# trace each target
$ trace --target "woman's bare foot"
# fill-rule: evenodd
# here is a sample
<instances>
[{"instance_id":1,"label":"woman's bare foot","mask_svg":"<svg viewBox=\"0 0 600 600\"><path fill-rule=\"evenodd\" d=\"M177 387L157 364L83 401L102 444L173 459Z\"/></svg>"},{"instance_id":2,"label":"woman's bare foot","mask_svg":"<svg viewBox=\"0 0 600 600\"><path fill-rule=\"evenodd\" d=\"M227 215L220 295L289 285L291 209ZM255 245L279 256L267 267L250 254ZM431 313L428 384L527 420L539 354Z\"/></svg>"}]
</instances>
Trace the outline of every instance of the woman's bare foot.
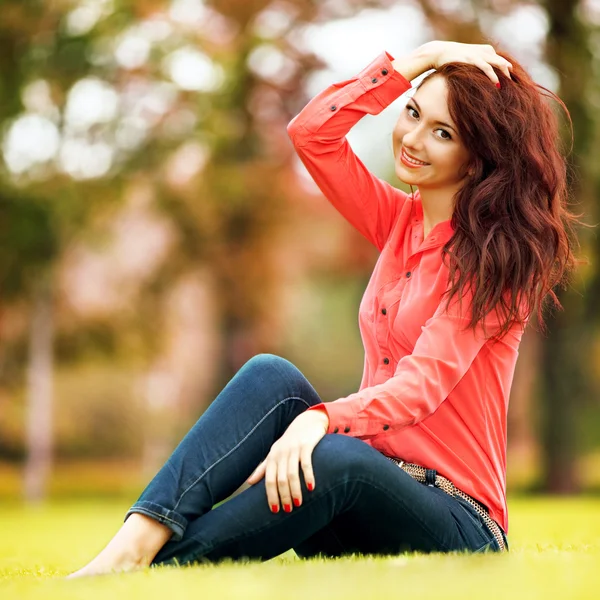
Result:
<instances>
[{"instance_id":1,"label":"woman's bare foot","mask_svg":"<svg viewBox=\"0 0 600 600\"><path fill-rule=\"evenodd\" d=\"M138 570L150 565L157 553L172 535L172 530L151 518L135 512L127 520L106 547L87 565L66 577L70 579L80 577Z\"/></svg>"}]
</instances>

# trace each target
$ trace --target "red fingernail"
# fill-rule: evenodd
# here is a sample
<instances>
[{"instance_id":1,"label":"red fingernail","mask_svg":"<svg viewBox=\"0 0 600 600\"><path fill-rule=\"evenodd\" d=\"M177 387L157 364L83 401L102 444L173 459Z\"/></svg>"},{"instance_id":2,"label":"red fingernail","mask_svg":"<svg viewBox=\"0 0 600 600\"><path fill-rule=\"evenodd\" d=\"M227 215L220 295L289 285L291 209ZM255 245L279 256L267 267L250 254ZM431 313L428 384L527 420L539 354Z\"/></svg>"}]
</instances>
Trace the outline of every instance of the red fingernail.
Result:
<instances>
[{"instance_id":1,"label":"red fingernail","mask_svg":"<svg viewBox=\"0 0 600 600\"><path fill-rule=\"evenodd\" d=\"M285 512L291 512L291 505L287 504L285 504L284 507Z\"/></svg>"},{"instance_id":2,"label":"red fingernail","mask_svg":"<svg viewBox=\"0 0 600 600\"><path fill-rule=\"evenodd\" d=\"M300 506L300 500L298 498L294 498L293 500L294 504L296 507Z\"/></svg>"},{"instance_id":3,"label":"red fingernail","mask_svg":"<svg viewBox=\"0 0 600 600\"><path fill-rule=\"evenodd\" d=\"M279 506L277 505L273 505L271 506L272 512L277 513L279 512Z\"/></svg>"},{"instance_id":4,"label":"red fingernail","mask_svg":"<svg viewBox=\"0 0 600 600\"><path fill-rule=\"evenodd\" d=\"M496 82L496 86L497 88L501 88L501 85L499 81L497 84Z\"/></svg>"},{"instance_id":5,"label":"red fingernail","mask_svg":"<svg viewBox=\"0 0 600 600\"><path fill-rule=\"evenodd\" d=\"M313 489L313 484L311 483L307 483L307 487L309 491L312 491Z\"/></svg>"}]
</instances>

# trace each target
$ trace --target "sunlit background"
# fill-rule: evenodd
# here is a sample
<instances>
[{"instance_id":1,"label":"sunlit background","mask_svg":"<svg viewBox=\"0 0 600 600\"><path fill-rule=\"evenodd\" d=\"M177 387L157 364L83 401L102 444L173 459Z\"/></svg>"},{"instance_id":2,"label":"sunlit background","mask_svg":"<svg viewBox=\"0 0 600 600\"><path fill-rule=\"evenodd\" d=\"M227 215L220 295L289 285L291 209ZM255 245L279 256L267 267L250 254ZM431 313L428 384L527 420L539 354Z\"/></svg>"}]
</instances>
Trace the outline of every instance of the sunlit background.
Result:
<instances>
[{"instance_id":1,"label":"sunlit background","mask_svg":"<svg viewBox=\"0 0 600 600\"><path fill-rule=\"evenodd\" d=\"M271 351L296 363L327 402L358 390L364 361L356 317L360 300L378 254L343 220L319 193L290 147L285 126L307 101L329 84L352 77L385 49L397 58L432 38L497 44L518 58L539 83L560 94L570 108L576 137L571 157L573 198L587 223L598 223L600 96L600 1L432 0L412 1L310 0L226 0L40 1L6 0L0 7L0 71L2 157L0 195L0 500L38 502L48 498L111 495L134 496L235 372L253 355ZM574 278L572 289L559 294L566 311L549 316L547 335L528 330L522 344L509 413L508 491L593 492L600 489L600 416L599 389L600 243L594 230L582 230L580 257L589 259ZM390 132L404 100L400 98L380 115L363 119L348 136L355 150L373 172L394 183Z\"/></svg>"}]
</instances>

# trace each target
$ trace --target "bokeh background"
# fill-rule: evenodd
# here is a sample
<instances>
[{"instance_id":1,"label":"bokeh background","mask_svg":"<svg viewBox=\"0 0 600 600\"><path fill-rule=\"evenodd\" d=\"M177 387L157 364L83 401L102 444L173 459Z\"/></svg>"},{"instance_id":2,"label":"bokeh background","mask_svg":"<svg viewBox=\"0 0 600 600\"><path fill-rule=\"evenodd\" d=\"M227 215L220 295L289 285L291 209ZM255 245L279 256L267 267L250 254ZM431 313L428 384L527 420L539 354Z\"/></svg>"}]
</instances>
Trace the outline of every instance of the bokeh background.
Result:
<instances>
[{"instance_id":1,"label":"bokeh background","mask_svg":"<svg viewBox=\"0 0 600 600\"><path fill-rule=\"evenodd\" d=\"M0 500L18 503L77 497L128 496L131 500L235 372L253 355L268 351L288 358L302 370L326 402L353 392L359 387L364 362L356 312L378 254L322 197L296 158L286 134L286 125L311 97L330 83L351 77L385 49L397 57L432 39L495 44L516 56L541 84L560 94L571 112L574 132L571 185L574 208L590 224L598 223L600 183L600 0L372 0L2 0L0 12ZM548 315L548 334L530 327L523 340L512 392L509 420L508 484L510 492L593 493L600 490L600 336L600 239L594 227L580 230L582 265L569 288L558 293L565 310ZM349 135L356 152L375 173L399 186L393 175L390 131L402 105L402 98L376 117L365 117Z\"/></svg>"}]
</instances>

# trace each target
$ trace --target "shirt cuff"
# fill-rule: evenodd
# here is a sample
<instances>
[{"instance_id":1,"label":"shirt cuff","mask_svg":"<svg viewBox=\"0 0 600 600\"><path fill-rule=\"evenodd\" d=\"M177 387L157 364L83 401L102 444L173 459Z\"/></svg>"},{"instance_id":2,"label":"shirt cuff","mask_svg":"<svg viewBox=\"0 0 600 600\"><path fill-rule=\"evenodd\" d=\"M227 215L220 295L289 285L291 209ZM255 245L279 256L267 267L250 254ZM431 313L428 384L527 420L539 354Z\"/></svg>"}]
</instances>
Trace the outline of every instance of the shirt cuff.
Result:
<instances>
[{"instance_id":1,"label":"shirt cuff","mask_svg":"<svg viewBox=\"0 0 600 600\"><path fill-rule=\"evenodd\" d=\"M384 51L359 73L357 77L365 91L371 91L373 95L379 102L384 109L401 95L411 88L411 83L402 74L395 70L392 64L394 57L386 51Z\"/></svg>"},{"instance_id":2,"label":"shirt cuff","mask_svg":"<svg viewBox=\"0 0 600 600\"><path fill-rule=\"evenodd\" d=\"M361 437L367 434L366 423L361 424L349 402L342 401L344 400L318 404L311 407L306 410L320 410L326 413L329 418L329 425L327 433L340 433L348 435L352 437ZM383 426L384 430L389 427Z\"/></svg>"}]
</instances>

